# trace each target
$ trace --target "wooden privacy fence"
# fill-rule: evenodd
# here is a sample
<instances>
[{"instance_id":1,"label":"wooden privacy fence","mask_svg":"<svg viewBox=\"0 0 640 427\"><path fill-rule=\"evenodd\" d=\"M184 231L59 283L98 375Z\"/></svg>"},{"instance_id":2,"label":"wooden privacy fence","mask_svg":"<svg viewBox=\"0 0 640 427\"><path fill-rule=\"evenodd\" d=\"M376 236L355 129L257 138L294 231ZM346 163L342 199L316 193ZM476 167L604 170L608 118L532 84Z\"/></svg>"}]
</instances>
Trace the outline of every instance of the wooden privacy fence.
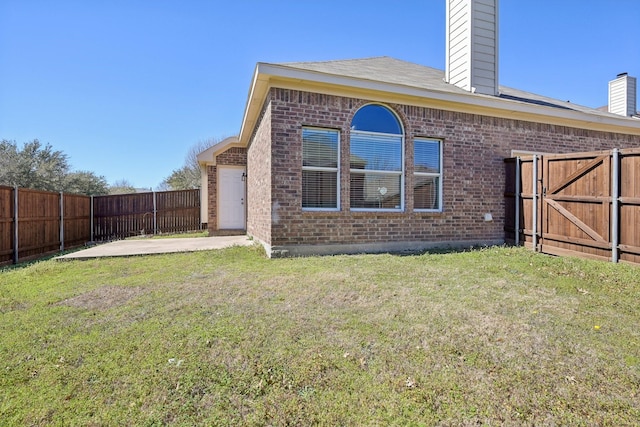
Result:
<instances>
[{"instance_id":1,"label":"wooden privacy fence","mask_svg":"<svg viewBox=\"0 0 640 427\"><path fill-rule=\"evenodd\" d=\"M200 193L198 189L190 190L103 196L88 196L0 186L0 265L36 258L63 250L84 245L89 242L119 239L135 235L148 234L187 232L201 229L200 214Z\"/></svg>"},{"instance_id":2,"label":"wooden privacy fence","mask_svg":"<svg viewBox=\"0 0 640 427\"><path fill-rule=\"evenodd\" d=\"M82 245L89 241L90 231L90 199L86 196L48 192L30 189L16 189L9 187L0 186L0 264L11 262L17 263L19 259L29 259L68 248ZM18 227L14 227L16 218L18 218Z\"/></svg>"},{"instance_id":3,"label":"wooden privacy fence","mask_svg":"<svg viewBox=\"0 0 640 427\"><path fill-rule=\"evenodd\" d=\"M94 197L94 223L93 227L95 240L104 240L119 239L141 234L176 233L197 230L201 228L200 213L200 189L174 191L100 196Z\"/></svg>"},{"instance_id":4,"label":"wooden privacy fence","mask_svg":"<svg viewBox=\"0 0 640 427\"><path fill-rule=\"evenodd\" d=\"M505 241L524 245L541 252L557 255L573 255L602 260L640 263L640 149L628 149L555 155L536 155L506 159L505 218Z\"/></svg>"}]
</instances>

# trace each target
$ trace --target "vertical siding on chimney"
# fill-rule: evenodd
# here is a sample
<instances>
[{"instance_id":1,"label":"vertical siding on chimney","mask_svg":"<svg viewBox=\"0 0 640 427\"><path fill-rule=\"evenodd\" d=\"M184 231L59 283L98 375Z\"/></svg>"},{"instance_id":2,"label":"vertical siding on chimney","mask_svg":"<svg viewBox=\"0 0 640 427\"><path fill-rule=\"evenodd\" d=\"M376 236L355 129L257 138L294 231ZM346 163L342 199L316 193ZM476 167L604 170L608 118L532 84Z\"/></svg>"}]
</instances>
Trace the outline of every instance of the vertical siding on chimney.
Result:
<instances>
[{"instance_id":1,"label":"vertical siding on chimney","mask_svg":"<svg viewBox=\"0 0 640 427\"><path fill-rule=\"evenodd\" d=\"M497 15L497 1L489 0L477 0L473 2L473 21L472 36L473 40L472 63L472 84L479 93L494 95L498 94L498 38Z\"/></svg>"},{"instance_id":2,"label":"vertical siding on chimney","mask_svg":"<svg viewBox=\"0 0 640 427\"><path fill-rule=\"evenodd\" d=\"M450 0L447 5L447 45L446 78L448 82L471 92L471 69L469 59L471 56L471 13L470 2L467 0Z\"/></svg>"},{"instance_id":3,"label":"vertical siding on chimney","mask_svg":"<svg viewBox=\"0 0 640 427\"><path fill-rule=\"evenodd\" d=\"M494 95L498 94L498 0L449 0L447 6L447 37L446 80L450 83L469 91L485 94Z\"/></svg>"},{"instance_id":4,"label":"vertical siding on chimney","mask_svg":"<svg viewBox=\"0 0 640 427\"><path fill-rule=\"evenodd\" d=\"M636 91L637 83L636 78L624 74L609 82L609 112L624 116L631 116L636 114Z\"/></svg>"}]
</instances>

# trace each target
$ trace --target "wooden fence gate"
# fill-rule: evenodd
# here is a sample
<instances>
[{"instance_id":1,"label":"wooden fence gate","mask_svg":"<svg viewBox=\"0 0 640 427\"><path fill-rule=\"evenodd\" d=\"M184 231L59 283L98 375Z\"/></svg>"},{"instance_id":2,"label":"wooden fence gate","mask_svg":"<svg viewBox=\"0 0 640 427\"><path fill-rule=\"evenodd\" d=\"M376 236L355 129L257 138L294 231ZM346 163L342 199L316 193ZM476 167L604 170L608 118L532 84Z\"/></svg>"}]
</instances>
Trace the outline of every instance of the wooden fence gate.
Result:
<instances>
[{"instance_id":1,"label":"wooden fence gate","mask_svg":"<svg viewBox=\"0 0 640 427\"><path fill-rule=\"evenodd\" d=\"M517 244L521 243L537 251L557 255L575 255L594 259L640 263L640 148L607 151L553 155L534 155L506 160L506 219L505 224L506 240Z\"/></svg>"}]
</instances>

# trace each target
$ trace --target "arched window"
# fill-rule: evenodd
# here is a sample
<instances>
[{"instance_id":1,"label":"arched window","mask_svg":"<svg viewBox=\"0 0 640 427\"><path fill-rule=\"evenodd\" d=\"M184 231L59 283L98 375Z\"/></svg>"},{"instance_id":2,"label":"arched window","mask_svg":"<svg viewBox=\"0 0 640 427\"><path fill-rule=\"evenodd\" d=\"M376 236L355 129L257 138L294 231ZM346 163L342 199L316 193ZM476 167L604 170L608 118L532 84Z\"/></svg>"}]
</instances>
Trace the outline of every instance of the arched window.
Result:
<instances>
[{"instance_id":1,"label":"arched window","mask_svg":"<svg viewBox=\"0 0 640 427\"><path fill-rule=\"evenodd\" d=\"M391 110L381 105L369 104L357 111L351 123L350 150L350 200L351 208L355 210L390 210L401 211L404 207L403 184L403 173L404 165L403 156L404 134L399 120Z\"/></svg>"}]
</instances>

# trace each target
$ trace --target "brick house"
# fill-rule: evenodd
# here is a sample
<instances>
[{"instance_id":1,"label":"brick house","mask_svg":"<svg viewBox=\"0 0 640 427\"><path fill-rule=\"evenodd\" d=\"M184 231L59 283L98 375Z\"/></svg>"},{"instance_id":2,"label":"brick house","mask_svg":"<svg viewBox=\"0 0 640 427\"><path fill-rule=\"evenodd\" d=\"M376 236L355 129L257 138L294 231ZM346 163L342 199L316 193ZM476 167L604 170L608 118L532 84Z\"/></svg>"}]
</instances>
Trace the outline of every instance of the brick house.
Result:
<instances>
[{"instance_id":1,"label":"brick house","mask_svg":"<svg viewBox=\"0 0 640 427\"><path fill-rule=\"evenodd\" d=\"M245 232L264 245L269 256L387 251L504 243L504 199L505 177L503 159L515 152L538 152L557 153L640 146L640 120L635 115L635 79L622 74L613 82L622 100L610 96L609 112L585 107L498 85L497 0L448 0L447 23L465 17L465 25L457 25L447 36L447 67L444 71L387 57L335 61L277 64L257 63L239 135L226 140L199 155L203 169L203 193L209 194L207 219L210 233ZM458 50L461 40L471 48Z\"/></svg>"}]
</instances>

